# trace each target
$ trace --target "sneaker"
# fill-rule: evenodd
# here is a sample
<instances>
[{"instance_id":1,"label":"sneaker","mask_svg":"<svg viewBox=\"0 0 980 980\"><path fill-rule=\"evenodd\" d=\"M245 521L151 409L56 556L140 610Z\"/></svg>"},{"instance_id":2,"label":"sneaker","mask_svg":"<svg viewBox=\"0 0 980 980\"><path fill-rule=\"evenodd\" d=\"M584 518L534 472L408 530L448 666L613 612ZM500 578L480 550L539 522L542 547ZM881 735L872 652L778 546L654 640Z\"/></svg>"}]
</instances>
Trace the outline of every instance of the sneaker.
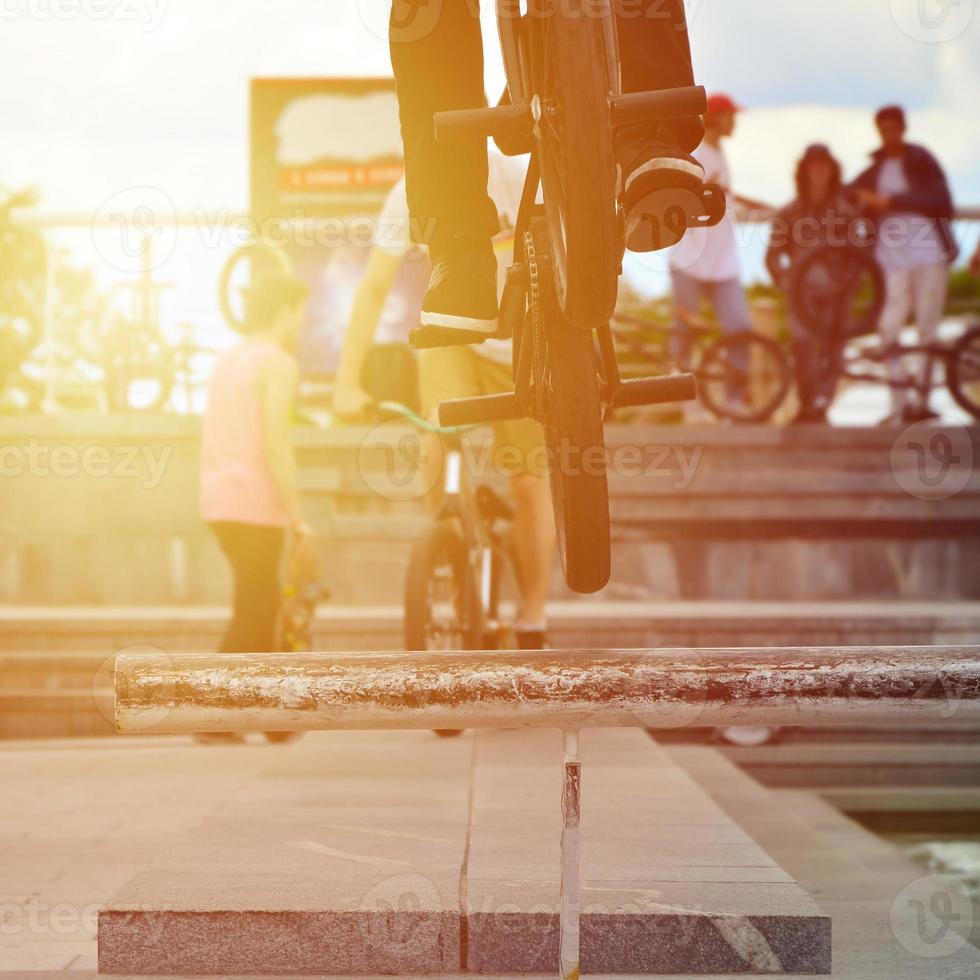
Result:
<instances>
[{"instance_id":1,"label":"sneaker","mask_svg":"<svg viewBox=\"0 0 980 980\"><path fill-rule=\"evenodd\" d=\"M542 651L550 649L547 640L547 635L544 629L525 629L519 628L515 630L515 638L518 650L525 651Z\"/></svg>"},{"instance_id":2,"label":"sneaker","mask_svg":"<svg viewBox=\"0 0 980 980\"><path fill-rule=\"evenodd\" d=\"M246 744L245 736L239 733L227 732L214 732L212 733L200 733L193 736L194 740L199 744L216 746L225 745Z\"/></svg>"},{"instance_id":3,"label":"sneaker","mask_svg":"<svg viewBox=\"0 0 980 980\"><path fill-rule=\"evenodd\" d=\"M902 417L902 421L906 424L914 424L937 420L941 417L927 405L909 405L903 410Z\"/></svg>"},{"instance_id":4,"label":"sneaker","mask_svg":"<svg viewBox=\"0 0 980 980\"><path fill-rule=\"evenodd\" d=\"M498 268L491 238L479 235L459 234L430 246L432 273L428 290L423 301L421 319L422 326L454 329L491 335L497 332L498 306L497 278Z\"/></svg>"},{"instance_id":5,"label":"sneaker","mask_svg":"<svg viewBox=\"0 0 980 980\"><path fill-rule=\"evenodd\" d=\"M691 214L701 214L701 196L705 176L703 166L693 157L666 143L658 143L648 139L635 139L622 144L618 149L620 178L626 215L625 224L627 248L634 252L651 252L677 244L686 232Z\"/></svg>"}]
</instances>

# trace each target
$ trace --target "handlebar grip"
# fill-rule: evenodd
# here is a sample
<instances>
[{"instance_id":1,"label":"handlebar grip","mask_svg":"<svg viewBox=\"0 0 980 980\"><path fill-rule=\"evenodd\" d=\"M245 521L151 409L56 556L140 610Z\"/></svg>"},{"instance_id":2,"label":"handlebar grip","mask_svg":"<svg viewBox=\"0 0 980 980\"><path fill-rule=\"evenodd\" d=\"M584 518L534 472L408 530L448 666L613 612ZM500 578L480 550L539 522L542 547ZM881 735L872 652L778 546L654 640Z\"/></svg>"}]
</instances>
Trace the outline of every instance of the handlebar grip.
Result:
<instances>
[{"instance_id":1,"label":"handlebar grip","mask_svg":"<svg viewBox=\"0 0 980 980\"><path fill-rule=\"evenodd\" d=\"M437 112L434 117L435 135L438 142L462 139L486 138L505 139L509 137L527 138L532 132L533 120L530 108L525 105L504 105L495 107Z\"/></svg>"},{"instance_id":2,"label":"handlebar grip","mask_svg":"<svg viewBox=\"0 0 980 980\"><path fill-rule=\"evenodd\" d=\"M697 384L695 376L691 374L680 374L665 377L637 379L624 382L616 394L613 404L614 408L636 407L687 402L697 400Z\"/></svg>"},{"instance_id":3,"label":"handlebar grip","mask_svg":"<svg viewBox=\"0 0 980 980\"><path fill-rule=\"evenodd\" d=\"M479 425L495 422L516 421L527 417L528 414L515 393L502 393L500 394L444 401L439 405L439 418L441 426L452 427L463 427Z\"/></svg>"}]
</instances>

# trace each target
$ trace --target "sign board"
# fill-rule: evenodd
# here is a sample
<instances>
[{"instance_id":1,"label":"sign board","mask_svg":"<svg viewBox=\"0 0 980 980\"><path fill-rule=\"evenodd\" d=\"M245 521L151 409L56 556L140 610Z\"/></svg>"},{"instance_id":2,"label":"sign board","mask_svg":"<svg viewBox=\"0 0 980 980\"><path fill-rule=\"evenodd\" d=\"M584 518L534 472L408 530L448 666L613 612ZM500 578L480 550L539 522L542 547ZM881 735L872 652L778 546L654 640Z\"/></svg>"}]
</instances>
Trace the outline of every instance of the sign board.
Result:
<instances>
[{"instance_id":1,"label":"sign board","mask_svg":"<svg viewBox=\"0 0 980 980\"><path fill-rule=\"evenodd\" d=\"M403 156L394 79L307 78L303 79L257 78L251 84L251 215L257 222L274 219L371 216L379 210L391 188L403 174Z\"/></svg>"}]
</instances>

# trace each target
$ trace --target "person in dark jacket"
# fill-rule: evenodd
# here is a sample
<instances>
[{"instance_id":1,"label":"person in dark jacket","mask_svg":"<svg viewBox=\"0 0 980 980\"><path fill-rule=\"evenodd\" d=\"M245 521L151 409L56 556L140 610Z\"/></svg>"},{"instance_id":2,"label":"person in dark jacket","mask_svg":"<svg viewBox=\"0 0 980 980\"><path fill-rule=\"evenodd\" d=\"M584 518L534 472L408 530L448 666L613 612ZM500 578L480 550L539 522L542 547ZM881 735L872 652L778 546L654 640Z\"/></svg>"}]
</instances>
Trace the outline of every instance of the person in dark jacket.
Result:
<instances>
[{"instance_id":1,"label":"person in dark jacket","mask_svg":"<svg viewBox=\"0 0 980 980\"><path fill-rule=\"evenodd\" d=\"M801 259L812 250L830 244L848 245L850 225L857 216L857 208L843 192L842 166L824 144L814 144L807 148L797 167L795 180L797 191L796 198L778 213L772 222L766 264L775 285L790 297L794 271ZM800 407L795 423L824 424L833 397L836 381L832 372L825 371L821 343L825 339L813 334L790 309L797 388Z\"/></svg>"},{"instance_id":2,"label":"person in dark jacket","mask_svg":"<svg viewBox=\"0 0 980 980\"><path fill-rule=\"evenodd\" d=\"M952 233L953 202L946 176L937 159L925 148L906 142L906 117L903 108L891 105L879 111L875 119L883 145L872 154L873 164L853 183L859 200L875 225L877 239L876 256L886 276L887 297L879 328L882 343L887 347L897 344L911 314L922 345L936 341L945 306L951 266L959 252ZM931 382L928 362L919 367L918 383L912 388L901 358L893 357L888 365L892 388L892 413L885 422L916 422L936 417L928 405Z\"/></svg>"}]
</instances>

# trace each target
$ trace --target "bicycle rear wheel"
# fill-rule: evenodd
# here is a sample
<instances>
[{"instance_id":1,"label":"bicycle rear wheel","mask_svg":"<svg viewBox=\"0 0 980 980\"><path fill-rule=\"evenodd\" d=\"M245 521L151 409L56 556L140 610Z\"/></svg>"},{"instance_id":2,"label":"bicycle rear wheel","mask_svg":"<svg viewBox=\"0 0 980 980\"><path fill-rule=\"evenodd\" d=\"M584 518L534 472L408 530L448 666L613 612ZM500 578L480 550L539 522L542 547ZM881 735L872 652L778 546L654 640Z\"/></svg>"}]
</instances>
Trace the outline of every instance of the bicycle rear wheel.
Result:
<instances>
[{"instance_id":1,"label":"bicycle rear wheel","mask_svg":"<svg viewBox=\"0 0 980 980\"><path fill-rule=\"evenodd\" d=\"M256 283L263 272L270 271L292 273L291 263L285 250L261 241L255 241L236 249L229 258L222 270L219 286L219 303L226 322L238 332L244 332L247 317L246 302L248 290Z\"/></svg>"},{"instance_id":2,"label":"bicycle rear wheel","mask_svg":"<svg viewBox=\"0 0 980 980\"><path fill-rule=\"evenodd\" d=\"M407 651L455 651L477 649L481 638L478 607L467 558L466 542L452 524L441 520L431 527L414 546L406 576L404 619L404 644Z\"/></svg>"},{"instance_id":3,"label":"bicycle rear wheel","mask_svg":"<svg viewBox=\"0 0 980 980\"><path fill-rule=\"evenodd\" d=\"M531 331L524 341L532 343L534 353L532 390L536 417L543 426L549 461L549 471L560 556L567 583L572 590L586 595L600 591L609 582L611 562L609 503L601 396L596 353L592 331L572 329L561 315L556 301L548 262L542 261L538 247L546 247L547 239L541 219L535 220L525 242L532 279L530 315L524 329Z\"/></svg>"},{"instance_id":4,"label":"bicycle rear wheel","mask_svg":"<svg viewBox=\"0 0 980 980\"><path fill-rule=\"evenodd\" d=\"M948 364L947 381L950 392L956 403L974 418L980 419L980 325L970 330L960 339Z\"/></svg>"},{"instance_id":5,"label":"bicycle rear wheel","mask_svg":"<svg viewBox=\"0 0 980 980\"><path fill-rule=\"evenodd\" d=\"M531 49L529 59L534 99L532 105L538 120L535 132L558 304L568 323L588 331L609 320L615 308L622 248L616 198L616 163L613 145L605 31L591 0L537 0L537 15L530 18Z\"/></svg>"},{"instance_id":6,"label":"bicycle rear wheel","mask_svg":"<svg viewBox=\"0 0 980 980\"><path fill-rule=\"evenodd\" d=\"M710 345L703 356L697 374L699 395L706 406L716 417L743 423L767 422L785 401L792 382L790 366L782 347L768 337L749 331L743 331L724 337Z\"/></svg>"},{"instance_id":7,"label":"bicycle rear wheel","mask_svg":"<svg viewBox=\"0 0 980 980\"><path fill-rule=\"evenodd\" d=\"M885 285L883 272L871 249L827 245L810 251L800 260L793 272L790 290L790 303L793 313L805 328L819 337L833 336L846 341L876 332L885 301Z\"/></svg>"}]
</instances>

